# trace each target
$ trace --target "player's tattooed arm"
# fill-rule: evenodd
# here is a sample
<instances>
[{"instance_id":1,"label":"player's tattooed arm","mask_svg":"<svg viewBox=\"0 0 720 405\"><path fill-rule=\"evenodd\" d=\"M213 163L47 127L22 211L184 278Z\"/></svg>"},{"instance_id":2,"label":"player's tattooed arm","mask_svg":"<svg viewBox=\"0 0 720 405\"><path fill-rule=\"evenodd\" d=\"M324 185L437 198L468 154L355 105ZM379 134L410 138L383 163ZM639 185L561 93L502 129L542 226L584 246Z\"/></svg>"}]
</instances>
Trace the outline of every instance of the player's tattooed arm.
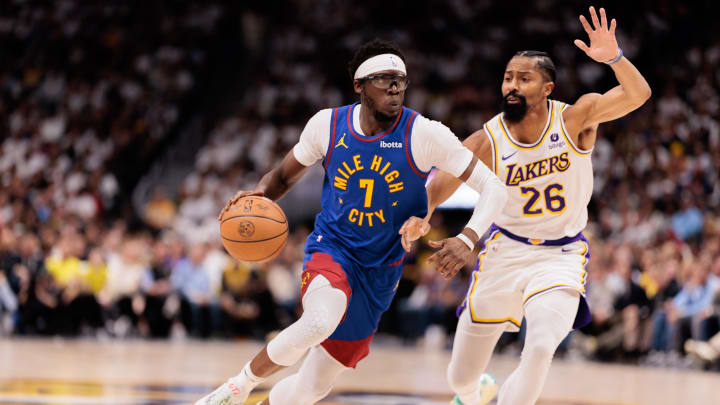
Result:
<instances>
[{"instance_id":1,"label":"player's tattooed arm","mask_svg":"<svg viewBox=\"0 0 720 405\"><path fill-rule=\"evenodd\" d=\"M588 129L595 130L598 124L616 119L626 115L643 105L651 95L651 89L647 81L632 63L623 56L615 36L616 20L612 19L609 24L604 8L599 9L599 18L593 6L589 8L592 26L584 16L579 17L581 23L590 40L589 46L583 41L578 39L574 41L575 45L595 61L609 64L613 70L618 81L619 85L603 94L595 93L586 94L579 98L576 103L565 110L563 116L567 128L574 141L578 140L582 132ZM593 145L579 145L586 148Z\"/></svg>"},{"instance_id":2,"label":"player's tattooed arm","mask_svg":"<svg viewBox=\"0 0 720 405\"><path fill-rule=\"evenodd\" d=\"M218 221L222 216L225 211L226 211L240 199L246 196L257 195L264 196L274 201L279 199L302 178L307 168L296 159L291 149L286 155L280 164L276 166L262 177L253 191L239 190L226 204L219 214Z\"/></svg>"}]
</instances>

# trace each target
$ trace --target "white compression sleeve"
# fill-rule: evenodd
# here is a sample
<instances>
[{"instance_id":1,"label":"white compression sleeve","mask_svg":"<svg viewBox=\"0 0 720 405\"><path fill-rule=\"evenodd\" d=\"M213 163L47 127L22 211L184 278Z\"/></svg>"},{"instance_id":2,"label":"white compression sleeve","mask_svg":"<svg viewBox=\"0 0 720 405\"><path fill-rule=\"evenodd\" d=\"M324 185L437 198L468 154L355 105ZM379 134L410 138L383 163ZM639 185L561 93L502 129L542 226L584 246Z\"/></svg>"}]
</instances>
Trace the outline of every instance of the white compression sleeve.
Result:
<instances>
[{"instance_id":1,"label":"white compression sleeve","mask_svg":"<svg viewBox=\"0 0 720 405\"><path fill-rule=\"evenodd\" d=\"M570 289L559 289L537 296L525 304L525 318L527 325L525 341L519 365L508 378L502 386L499 394L498 405L531 405L536 403L542 391L555 352L558 346L571 330L576 314L580 297L578 292Z\"/></svg>"},{"instance_id":2,"label":"white compression sleeve","mask_svg":"<svg viewBox=\"0 0 720 405\"><path fill-rule=\"evenodd\" d=\"M303 299L304 312L298 320L278 334L267 346L267 354L273 362L282 366L290 366L297 362L306 352L311 347L319 344L330 336L342 319L347 305L347 297L343 291L333 287L324 276L318 275L310 283Z\"/></svg>"},{"instance_id":3,"label":"white compression sleeve","mask_svg":"<svg viewBox=\"0 0 720 405\"><path fill-rule=\"evenodd\" d=\"M480 194L472 215L466 226L474 231L478 236L482 236L483 234L502 210L506 203L508 198L508 194L504 184L501 181L483 162L478 161L474 169L465 183Z\"/></svg>"},{"instance_id":4,"label":"white compression sleeve","mask_svg":"<svg viewBox=\"0 0 720 405\"><path fill-rule=\"evenodd\" d=\"M287 377L275 384L269 393L269 400L272 405L311 405L328 395L338 377L348 368L344 366L331 356L320 346L311 347L308 355L303 362L298 372Z\"/></svg>"}]
</instances>

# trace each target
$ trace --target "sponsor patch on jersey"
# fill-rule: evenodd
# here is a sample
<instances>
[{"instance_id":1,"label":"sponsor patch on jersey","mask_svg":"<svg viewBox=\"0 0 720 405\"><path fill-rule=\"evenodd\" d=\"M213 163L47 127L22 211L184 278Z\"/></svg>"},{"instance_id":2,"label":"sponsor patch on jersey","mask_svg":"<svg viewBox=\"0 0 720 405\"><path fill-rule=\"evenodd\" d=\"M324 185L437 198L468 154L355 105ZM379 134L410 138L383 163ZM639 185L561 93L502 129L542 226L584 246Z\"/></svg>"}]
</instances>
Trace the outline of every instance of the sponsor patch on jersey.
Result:
<instances>
[{"instance_id":1,"label":"sponsor patch on jersey","mask_svg":"<svg viewBox=\"0 0 720 405\"><path fill-rule=\"evenodd\" d=\"M558 133L553 133L550 135L550 139L551 143L548 147L550 150L565 147L566 145L565 141L560 139L560 137Z\"/></svg>"},{"instance_id":2,"label":"sponsor patch on jersey","mask_svg":"<svg viewBox=\"0 0 720 405\"><path fill-rule=\"evenodd\" d=\"M402 148L403 146L401 142L386 142L381 140L380 143L380 147L383 148Z\"/></svg>"}]
</instances>

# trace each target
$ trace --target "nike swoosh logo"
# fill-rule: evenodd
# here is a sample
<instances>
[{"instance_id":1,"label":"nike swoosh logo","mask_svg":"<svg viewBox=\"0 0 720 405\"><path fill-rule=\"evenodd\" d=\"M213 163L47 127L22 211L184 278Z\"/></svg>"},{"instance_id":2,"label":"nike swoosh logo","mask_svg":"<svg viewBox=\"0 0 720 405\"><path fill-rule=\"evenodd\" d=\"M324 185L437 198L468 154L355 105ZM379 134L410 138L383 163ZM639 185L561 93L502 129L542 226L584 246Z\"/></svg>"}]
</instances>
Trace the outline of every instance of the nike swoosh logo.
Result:
<instances>
[{"instance_id":1,"label":"nike swoosh logo","mask_svg":"<svg viewBox=\"0 0 720 405\"><path fill-rule=\"evenodd\" d=\"M503 156L501 157L503 161L508 159L516 154L518 152L517 150L511 154L507 156Z\"/></svg>"},{"instance_id":2,"label":"nike swoosh logo","mask_svg":"<svg viewBox=\"0 0 720 405\"><path fill-rule=\"evenodd\" d=\"M574 249L568 249L562 248L561 251L564 252L570 252Z\"/></svg>"}]
</instances>

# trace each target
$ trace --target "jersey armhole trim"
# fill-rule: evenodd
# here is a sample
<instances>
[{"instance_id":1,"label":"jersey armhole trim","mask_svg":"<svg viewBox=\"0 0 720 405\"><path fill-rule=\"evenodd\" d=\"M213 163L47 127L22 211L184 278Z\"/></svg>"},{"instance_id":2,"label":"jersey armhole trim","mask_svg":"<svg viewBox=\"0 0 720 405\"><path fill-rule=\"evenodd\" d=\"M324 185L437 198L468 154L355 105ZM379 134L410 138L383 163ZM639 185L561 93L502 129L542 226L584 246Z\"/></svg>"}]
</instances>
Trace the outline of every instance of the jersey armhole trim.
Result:
<instances>
[{"instance_id":1,"label":"jersey armhole trim","mask_svg":"<svg viewBox=\"0 0 720 405\"><path fill-rule=\"evenodd\" d=\"M561 131L566 140L575 154L582 157L586 157L592 154L593 148L587 150L583 150L576 146L572 139L569 135L564 123L564 119L562 114L569 105L566 103L557 102L563 104L558 115L558 119L560 123Z\"/></svg>"},{"instance_id":2,"label":"jersey armhole trim","mask_svg":"<svg viewBox=\"0 0 720 405\"><path fill-rule=\"evenodd\" d=\"M338 112L338 108L334 108L332 113L331 122L331 135L325 159L324 166L325 170L327 170L335 141L336 137L336 124Z\"/></svg>"},{"instance_id":3,"label":"jersey armhole trim","mask_svg":"<svg viewBox=\"0 0 720 405\"><path fill-rule=\"evenodd\" d=\"M494 135L489 128L487 122L484 126L485 132L491 143L492 147L492 166L493 170L496 175L498 174L498 161L497 154L498 156L497 143Z\"/></svg>"},{"instance_id":4,"label":"jersey armhole trim","mask_svg":"<svg viewBox=\"0 0 720 405\"><path fill-rule=\"evenodd\" d=\"M430 172L422 172L416 165L412 157L411 145L410 136L411 129L414 125L415 120L417 119L418 113L413 111L407 122L405 134L404 138L405 152L409 165L415 174L422 178L427 178L429 173Z\"/></svg>"}]
</instances>

